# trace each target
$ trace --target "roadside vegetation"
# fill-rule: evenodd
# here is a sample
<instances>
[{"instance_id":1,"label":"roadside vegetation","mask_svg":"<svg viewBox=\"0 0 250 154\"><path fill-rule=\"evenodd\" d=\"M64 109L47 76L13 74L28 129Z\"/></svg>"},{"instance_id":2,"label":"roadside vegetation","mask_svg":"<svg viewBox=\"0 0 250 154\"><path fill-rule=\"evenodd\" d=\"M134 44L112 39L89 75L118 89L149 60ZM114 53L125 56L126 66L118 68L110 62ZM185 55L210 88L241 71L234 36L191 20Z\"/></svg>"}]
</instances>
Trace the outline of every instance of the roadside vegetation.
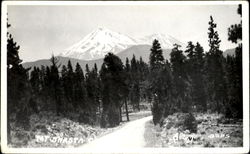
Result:
<instances>
[{"instance_id":1,"label":"roadside vegetation","mask_svg":"<svg viewBox=\"0 0 250 154\"><path fill-rule=\"evenodd\" d=\"M111 133L116 130L124 126L128 122L125 120L118 126L111 128L102 128L99 126L94 126L87 124L77 122L75 119L69 119L61 116L57 116L54 112L41 112L38 114L31 114L29 123L30 121L31 126L30 130L26 130L21 127L15 127L11 132L11 138L12 142L9 146L14 148L19 147L35 148L36 147L49 147L53 148L56 147L60 148L73 147L77 147L92 141L105 135ZM135 120L151 115L151 111L147 110L130 113L131 121ZM126 119L126 114L123 114L124 119Z\"/></svg>"},{"instance_id":2,"label":"roadside vegetation","mask_svg":"<svg viewBox=\"0 0 250 154\"><path fill-rule=\"evenodd\" d=\"M164 119L162 126L158 125L155 126L152 121L147 122L145 128L146 130L144 135L146 143L147 143L145 147L156 147L160 148L167 147L243 147L243 128L241 120L229 119L225 118L222 114L197 113L194 114L195 120L190 123L188 121L187 115L182 113L176 113L171 115ZM197 128L192 126L197 125ZM194 125L191 123L196 123Z\"/></svg>"}]
</instances>

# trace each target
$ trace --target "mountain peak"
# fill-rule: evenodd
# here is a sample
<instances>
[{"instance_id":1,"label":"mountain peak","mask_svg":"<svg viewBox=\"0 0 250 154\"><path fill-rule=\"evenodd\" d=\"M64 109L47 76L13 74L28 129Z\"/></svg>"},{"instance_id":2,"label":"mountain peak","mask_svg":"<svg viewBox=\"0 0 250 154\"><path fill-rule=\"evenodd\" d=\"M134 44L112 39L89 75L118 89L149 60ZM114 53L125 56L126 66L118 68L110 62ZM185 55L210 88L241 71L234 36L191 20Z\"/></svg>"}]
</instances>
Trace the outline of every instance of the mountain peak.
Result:
<instances>
[{"instance_id":1,"label":"mountain peak","mask_svg":"<svg viewBox=\"0 0 250 154\"><path fill-rule=\"evenodd\" d=\"M98 27L97 29L93 31L85 37L80 41L72 46L68 48L62 53L61 52L60 56L74 58L86 60L90 60L102 58L109 52L116 54L125 49L126 49L131 46L136 44L136 41L128 36L115 32L103 27Z\"/></svg>"},{"instance_id":2,"label":"mountain peak","mask_svg":"<svg viewBox=\"0 0 250 154\"><path fill-rule=\"evenodd\" d=\"M139 39L138 39L141 44L145 44L152 45L152 44L155 39L158 40L161 45L161 47L165 49L169 49L173 48L173 44L178 44L182 46L183 48L185 45L185 44L179 41L173 37L167 34L159 33L154 33L156 34L152 34Z\"/></svg>"},{"instance_id":3,"label":"mountain peak","mask_svg":"<svg viewBox=\"0 0 250 154\"><path fill-rule=\"evenodd\" d=\"M96 31L110 31L110 32L112 31L107 28L102 26L98 26L100 27L97 27Z\"/></svg>"}]
</instances>

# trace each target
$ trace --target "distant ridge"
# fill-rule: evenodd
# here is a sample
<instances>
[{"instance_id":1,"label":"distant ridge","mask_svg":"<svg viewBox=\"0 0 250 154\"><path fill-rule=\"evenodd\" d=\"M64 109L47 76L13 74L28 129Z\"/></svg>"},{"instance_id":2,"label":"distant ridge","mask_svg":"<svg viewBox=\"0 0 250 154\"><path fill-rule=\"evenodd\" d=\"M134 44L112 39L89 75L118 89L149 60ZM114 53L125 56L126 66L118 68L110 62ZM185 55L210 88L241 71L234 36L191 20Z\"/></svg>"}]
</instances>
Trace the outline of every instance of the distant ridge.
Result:
<instances>
[{"instance_id":1,"label":"distant ridge","mask_svg":"<svg viewBox=\"0 0 250 154\"><path fill-rule=\"evenodd\" d=\"M144 62L145 61L147 64L149 61L149 56L151 51L150 50L151 46L147 45L135 45L117 54L117 55L125 64L126 57L128 57L130 61L132 58L134 54L137 60L138 58L138 61L141 56ZM92 60L82 60L74 58L58 56L57 57L59 60L59 64L63 65L67 65L68 60L70 60L72 64L72 65L74 68L77 62L78 62L85 71L85 67L87 63L91 69L94 65L96 62L98 69L100 69L103 62L103 58ZM46 66L50 66L51 64L50 60L48 59L41 59L43 60L38 60L33 62L29 62L23 63L23 65L25 68L29 68L29 67L33 68L34 66L39 67L43 66L42 65ZM169 57L171 50L169 49L163 49L163 54L166 59L169 59Z\"/></svg>"}]
</instances>

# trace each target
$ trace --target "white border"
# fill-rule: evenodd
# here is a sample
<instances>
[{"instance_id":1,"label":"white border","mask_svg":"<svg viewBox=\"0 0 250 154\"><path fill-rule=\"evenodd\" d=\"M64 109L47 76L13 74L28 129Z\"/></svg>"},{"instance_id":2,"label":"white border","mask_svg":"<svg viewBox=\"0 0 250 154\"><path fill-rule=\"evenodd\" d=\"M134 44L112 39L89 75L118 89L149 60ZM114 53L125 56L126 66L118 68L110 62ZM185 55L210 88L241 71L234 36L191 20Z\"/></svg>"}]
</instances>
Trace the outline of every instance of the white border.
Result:
<instances>
[{"instance_id":1,"label":"white border","mask_svg":"<svg viewBox=\"0 0 250 154\"><path fill-rule=\"evenodd\" d=\"M247 1L183 1L179 2L175 1L76 1L72 2L68 1L2 1L1 26L1 52L1 108L1 148L2 152L7 153L248 153L249 151L249 9ZM243 147L231 148L152 148L130 149L110 149L97 149L67 148L7 148L7 125L6 121L7 117L7 109L6 105L7 99L7 71L6 67L7 61L7 56L6 52L7 40L6 34L7 30L6 24L7 14L7 6L11 5L72 5L72 6L76 5L231 5L242 4L242 13L243 37L242 41L243 45L243 113L244 111L243 120Z\"/></svg>"}]
</instances>

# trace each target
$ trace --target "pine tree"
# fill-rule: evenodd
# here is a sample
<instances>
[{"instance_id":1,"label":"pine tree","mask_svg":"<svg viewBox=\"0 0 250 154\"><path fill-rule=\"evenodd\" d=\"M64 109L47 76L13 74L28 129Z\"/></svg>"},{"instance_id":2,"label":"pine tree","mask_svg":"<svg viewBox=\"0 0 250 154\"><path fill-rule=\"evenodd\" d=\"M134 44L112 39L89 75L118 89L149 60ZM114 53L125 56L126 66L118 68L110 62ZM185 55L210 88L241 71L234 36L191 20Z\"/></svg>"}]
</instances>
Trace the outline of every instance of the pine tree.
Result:
<instances>
[{"instance_id":1,"label":"pine tree","mask_svg":"<svg viewBox=\"0 0 250 154\"><path fill-rule=\"evenodd\" d=\"M196 74L197 76L196 72L195 55L194 57L195 52L194 49L195 51L195 46L192 41L188 42L188 44L186 48L185 53L187 53L187 58L185 64L186 62L186 70L188 77L187 79L189 80L190 86L188 87L190 91L190 95L192 102L191 100L191 104L189 104L189 106L194 107L196 107L198 105L197 102L194 101L196 96L195 90L195 85L197 81L196 81L197 79Z\"/></svg>"},{"instance_id":2,"label":"pine tree","mask_svg":"<svg viewBox=\"0 0 250 154\"><path fill-rule=\"evenodd\" d=\"M89 117L88 122L93 124L96 120L97 117L96 113L99 106L100 92L99 87L100 85L98 71L96 64L95 64L93 69L90 72L88 64L87 66L86 64L86 76L85 74L86 80L86 87L88 102L88 111L89 111L87 116Z\"/></svg>"},{"instance_id":3,"label":"pine tree","mask_svg":"<svg viewBox=\"0 0 250 154\"><path fill-rule=\"evenodd\" d=\"M234 43L238 43L238 47L235 50L235 55L234 57L228 56L227 59L227 66L228 88L228 93L229 101L227 104L226 116L230 118L232 117L235 118L242 118L243 116L243 92L242 83L243 85L242 78L242 70L243 72L242 65L242 42L241 44L242 36L242 20L239 24L231 25L231 26L228 30L228 40ZM240 4L238 7L237 13L241 16L242 16L242 7Z\"/></svg>"},{"instance_id":4,"label":"pine tree","mask_svg":"<svg viewBox=\"0 0 250 154\"><path fill-rule=\"evenodd\" d=\"M232 42L237 44L241 39L242 41L242 20L239 24L235 24L230 26L228 29L228 40ZM242 17L242 7L240 3L238 7L237 13Z\"/></svg>"},{"instance_id":5,"label":"pine tree","mask_svg":"<svg viewBox=\"0 0 250 154\"><path fill-rule=\"evenodd\" d=\"M39 94L40 90L40 80L39 76L40 72L39 68L35 67L34 67L32 72L31 70L30 81L32 89L32 93L36 95L37 96Z\"/></svg>"},{"instance_id":6,"label":"pine tree","mask_svg":"<svg viewBox=\"0 0 250 154\"><path fill-rule=\"evenodd\" d=\"M52 96L55 102L56 115L57 114L58 116L61 112L61 104L62 106L61 98L62 94L61 92L61 88L59 74L58 68L61 66L59 65L58 64L59 61L58 58L54 57L54 56L53 54L50 60L51 64L50 69L49 81L51 85L52 91Z\"/></svg>"},{"instance_id":7,"label":"pine tree","mask_svg":"<svg viewBox=\"0 0 250 154\"><path fill-rule=\"evenodd\" d=\"M173 93L175 98L176 98L175 103L176 101L176 109L177 111L188 112L190 111L191 104L190 103L191 95L190 97L191 90L189 84L190 86L190 82L187 73L186 57L184 56L183 51L179 49L180 45L174 44L174 48L173 48L171 53L170 54L171 57L170 58L171 65L173 77L174 91Z\"/></svg>"},{"instance_id":8,"label":"pine tree","mask_svg":"<svg viewBox=\"0 0 250 154\"><path fill-rule=\"evenodd\" d=\"M15 126L19 126L24 128L27 129L29 128L29 109L30 107L28 106L29 98L31 91L29 90L30 88L28 82L28 73L27 73L29 69L25 69L22 65L21 63L22 61L19 57L19 50L20 48L14 40L11 34L8 31L7 36L7 107L7 113L8 117L7 122L7 133L8 143L11 143L10 136L10 134L11 129L10 123L14 122ZM16 117L13 119L9 118L15 113ZM11 25L7 23L7 24L8 29Z\"/></svg>"},{"instance_id":9,"label":"pine tree","mask_svg":"<svg viewBox=\"0 0 250 154\"><path fill-rule=\"evenodd\" d=\"M156 70L160 68L161 68L164 63L164 58L162 52L162 50L160 44L158 40L154 40L153 43L153 45L151 49L150 58L150 69L151 71Z\"/></svg>"},{"instance_id":10,"label":"pine tree","mask_svg":"<svg viewBox=\"0 0 250 154\"><path fill-rule=\"evenodd\" d=\"M140 57L139 64L139 79L140 95L140 99L146 101L148 98L147 92L147 88L149 83L148 82L149 69L148 64L143 61L142 57Z\"/></svg>"},{"instance_id":11,"label":"pine tree","mask_svg":"<svg viewBox=\"0 0 250 154\"><path fill-rule=\"evenodd\" d=\"M31 91L32 95L29 101L29 105L33 110L34 111L37 113L38 111L37 105L37 101L40 97L42 85L41 84L40 72L41 74L39 67L34 67L30 74L30 79Z\"/></svg>"},{"instance_id":12,"label":"pine tree","mask_svg":"<svg viewBox=\"0 0 250 154\"><path fill-rule=\"evenodd\" d=\"M45 87L45 81L46 67L43 65L42 64L39 76L40 80L41 91L41 95L43 95L43 91Z\"/></svg>"},{"instance_id":13,"label":"pine tree","mask_svg":"<svg viewBox=\"0 0 250 154\"><path fill-rule=\"evenodd\" d=\"M94 95L95 105L98 106L100 105L100 101L99 103L100 97L100 80L98 70L97 65L95 62L94 67L92 71L93 72L94 86Z\"/></svg>"},{"instance_id":14,"label":"pine tree","mask_svg":"<svg viewBox=\"0 0 250 154\"><path fill-rule=\"evenodd\" d=\"M127 121L129 121L129 117L128 106L128 100L130 100L129 95L131 83L131 71L130 73L131 69L131 65L130 67L129 59L127 58L126 57L125 72L125 83L126 87L125 85L124 96L124 101L126 113Z\"/></svg>"},{"instance_id":15,"label":"pine tree","mask_svg":"<svg viewBox=\"0 0 250 154\"><path fill-rule=\"evenodd\" d=\"M40 85L39 90L40 88L39 92L39 96L37 96L34 100L36 101L37 105L39 108L38 112L39 111L44 110L45 107L47 106L46 101L46 95L47 93L45 84L46 68L44 65L41 65L39 73L39 87Z\"/></svg>"},{"instance_id":16,"label":"pine tree","mask_svg":"<svg viewBox=\"0 0 250 154\"><path fill-rule=\"evenodd\" d=\"M139 112L140 110L140 95L139 78L139 65L137 60L136 59L135 55L133 55L133 58L131 60L131 78L134 80L131 80L131 89L130 94L131 102L133 106L134 111L136 108Z\"/></svg>"},{"instance_id":17,"label":"pine tree","mask_svg":"<svg viewBox=\"0 0 250 154\"><path fill-rule=\"evenodd\" d=\"M44 78L44 85L43 90L44 102L46 102L45 105L46 103L44 110L48 110L52 109L52 105L51 101L53 101L53 88L51 82L52 82L51 79L51 71L49 67L50 66L46 66L46 68Z\"/></svg>"},{"instance_id":18,"label":"pine tree","mask_svg":"<svg viewBox=\"0 0 250 154\"><path fill-rule=\"evenodd\" d=\"M86 66L85 72L86 70L86 76L89 76L87 75L91 72L90 71L88 64L86 64L85 68Z\"/></svg>"},{"instance_id":19,"label":"pine tree","mask_svg":"<svg viewBox=\"0 0 250 154\"><path fill-rule=\"evenodd\" d=\"M187 50L184 51L187 53L187 56L190 60L193 60L194 56L194 51L195 45L192 45L194 44L190 41L191 42L188 42ZM193 67L191 66L190 66L191 68ZM189 70L191 70L190 68ZM191 62L192 62L193 61L191 61Z\"/></svg>"},{"instance_id":20,"label":"pine tree","mask_svg":"<svg viewBox=\"0 0 250 154\"><path fill-rule=\"evenodd\" d=\"M149 89L151 90L153 97L153 105L152 107L153 121L155 125L159 123L160 123L161 120L164 114L163 111L163 101L161 93L161 91L159 90L162 84L160 83L159 85L159 81L158 77L160 77L160 72L163 67L164 63L164 58L162 54L162 50L159 42L157 41L159 40L154 40L153 43L149 59L150 63L150 75L149 77L150 85Z\"/></svg>"},{"instance_id":21,"label":"pine tree","mask_svg":"<svg viewBox=\"0 0 250 154\"><path fill-rule=\"evenodd\" d=\"M204 51L203 49L197 41L196 47L192 42L188 42L188 45L186 50L184 51L189 54L187 54L188 59L186 61L187 73L190 85L189 89L190 91L190 95L192 102L190 105L199 111L206 111L206 98L204 80Z\"/></svg>"},{"instance_id":22,"label":"pine tree","mask_svg":"<svg viewBox=\"0 0 250 154\"><path fill-rule=\"evenodd\" d=\"M85 79L82 68L81 67L78 62L76 65L75 72L74 81L75 87L74 100L75 100L80 103L80 102L85 102L86 104L86 90L84 86ZM80 104L78 105L81 106Z\"/></svg>"},{"instance_id":23,"label":"pine tree","mask_svg":"<svg viewBox=\"0 0 250 154\"><path fill-rule=\"evenodd\" d=\"M151 90L156 89L160 85L156 85L155 82L158 82L155 77L159 76L159 73L160 71L163 67L165 63L164 61L164 57L163 56L161 47L159 42L157 41L159 40L154 40L151 50L150 57L149 56L150 64L149 68L150 72L149 78L150 84L150 88ZM152 92L152 93L155 97L155 92L153 91Z\"/></svg>"},{"instance_id":24,"label":"pine tree","mask_svg":"<svg viewBox=\"0 0 250 154\"><path fill-rule=\"evenodd\" d=\"M63 100L64 99L62 110L63 113L69 113L72 108L69 103L67 97L68 88L67 81L68 80L67 77L67 72L68 74L67 67L64 65L63 64L61 71L61 84L64 98L63 96Z\"/></svg>"},{"instance_id":25,"label":"pine tree","mask_svg":"<svg viewBox=\"0 0 250 154\"><path fill-rule=\"evenodd\" d=\"M164 58L162 54L162 50L160 45L158 41L154 40L150 55L150 74L149 79L150 85L150 89L153 95L153 105L152 109L153 119L154 124L157 124L162 122L163 118L169 114L170 112L170 104L172 97L172 78L171 71L169 65L165 63Z\"/></svg>"},{"instance_id":26,"label":"pine tree","mask_svg":"<svg viewBox=\"0 0 250 154\"><path fill-rule=\"evenodd\" d=\"M69 102L72 103L74 109L78 108L77 107L73 96L74 96L74 83L75 85L74 77L74 73L72 65L70 60L69 59L67 66L67 90L66 96Z\"/></svg>"},{"instance_id":27,"label":"pine tree","mask_svg":"<svg viewBox=\"0 0 250 154\"><path fill-rule=\"evenodd\" d=\"M193 84L194 84L193 88L194 92L193 91L194 97L193 95L193 100L197 106L198 108L198 110L200 110L204 112L207 111L207 97L205 89L206 88L205 85L204 68L205 56L203 47L197 42L195 48L194 63L194 67L193 67L195 71L194 74Z\"/></svg>"},{"instance_id":28,"label":"pine tree","mask_svg":"<svg viewBox=\"0 0 250 154\"><path fill-rule=\"evenodd\" d=\"M121 113L120 107L122 103L125 83L124 84L125 78L124 71L124 67L120 58L115 55L111 53L109 53L104 57L104 62L100 71L100 76L102 81L103 87L102 94L103 110L101 122L101 126L104 127L113 127L119 125L121 117L120 116L120 111Z\"/></svg>"},{"instance_id":29,"label":"pine tree","mask_svg":"<svg viewBox=\"0 0 250 154\"><path fill-rule=\"evenodd\" d=\"M102 101L101 102L102 95L102 88L103 86L101 80L99 71L98 71L96 63L95 63L94 67L96 71L97 75L97 83L96 87L97 91L96 97L96 101L98 105L98 117L99 119L101 115Z\"/></svg>"},{"instance_id":30,"label":"pine tree","mask_svg":"<svg viewBox=\"0 0 250 154\"><path fill-rule=\"evenodd\" d=\"M224 66L224 62L225 60L222 54L222 51L219 49L221 40L220 41L218 33L215 29L217 25L215 24L213 19L211 15L210 17L209 26L208 30L209 30L208 34L209 42L209 46L210 48L206 55L206 61L205 65L206 73L206 79L208 94L209 106L212 111L216 111L220 113L225 111L224 110L223 106L227 99L226 84L225 73Z\"/></svg>"},{"instance_id":31,"label":"pine tree","mask_svg":"<svg viewBox=\"0 0 250 154\"><path fill-rule=\"evenodd\" d=\"M86 86L85 77L82 69L78 62L76 65L75 71L74 82L75 86L74 99L76 101L77 105L77 110L80 114L79 118L79 122L89 123L89 117L88 113L89 111L88 104L88 100Z\"/></svg>"}]
</instances>

